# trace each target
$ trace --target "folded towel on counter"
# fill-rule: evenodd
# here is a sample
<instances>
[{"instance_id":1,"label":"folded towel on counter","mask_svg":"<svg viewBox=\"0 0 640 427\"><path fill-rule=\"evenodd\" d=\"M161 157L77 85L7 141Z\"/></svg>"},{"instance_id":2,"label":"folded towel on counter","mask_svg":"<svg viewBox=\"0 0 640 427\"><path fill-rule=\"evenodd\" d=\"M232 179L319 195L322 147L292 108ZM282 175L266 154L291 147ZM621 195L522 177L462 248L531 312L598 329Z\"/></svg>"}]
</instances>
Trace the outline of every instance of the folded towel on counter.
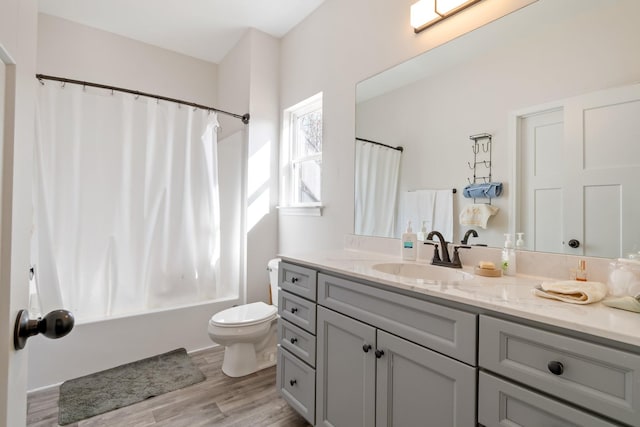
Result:
<instances>
[{"instance_id":1,"label":"folded towel on counter","mask_svg":"<svg viewBox=\"0 0 640 427\"><path fill-rule=\"evenodd\" d=\"M603 301L603 304L611 307L629 311L636 312L640 313L640 300L637 298L639 297L625 296L617 298L613 298Z\"/></svg>"},{"instance_id":2,"label":"folded towel on counter","mask_svg":"<svg viewBox=\"0 0 640 427\"><path fill-rule=\"evenodd\" d=\"M492 182L486 183L471 184L465 187L463 191L463 196L466 198L492 198L499 197L502 192L503 184L500 182Z\"/></svg>"},{"instance_id":3,"label":"folded towel on counter","mask_svg":"<svg viewBox=\"0 0 640 427\"><path fill-rule=\"evenodd\" d=\"M577 304L588 304L597 302L601 300L607 295L608 289L607 285L601 282L589 281L583 282L572 280L567 281L545 282L533 289L533 293L538 296L551 299L555 299L560 301Z\"/></svg>"},{"instance_id":4,"label":"folded towel on counter","mask_svg":"<svg viewBox=\"0 0 640 427\"><path fill-rule=\"evenodd\" d=\"M471 204L462 208L459 218L460 225L467 226L478 226L486 230L488 219L499 211L499 208L486 204Z\"/></svg>"}]
</instances>

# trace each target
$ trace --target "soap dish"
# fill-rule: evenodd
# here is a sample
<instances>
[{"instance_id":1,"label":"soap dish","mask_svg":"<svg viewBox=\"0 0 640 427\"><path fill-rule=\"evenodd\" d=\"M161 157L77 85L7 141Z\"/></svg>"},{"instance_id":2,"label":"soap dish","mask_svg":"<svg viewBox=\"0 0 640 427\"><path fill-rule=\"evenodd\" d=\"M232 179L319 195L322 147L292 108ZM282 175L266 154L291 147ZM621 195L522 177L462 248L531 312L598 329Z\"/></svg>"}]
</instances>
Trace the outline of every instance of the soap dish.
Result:
<instances>
[{"instance_id":1,"label":"soap dish","mask_svg":"<svg viewBox=\"0 0 640 427\"><path fill-rule=\"evenodd\" d=\"M502 270L497 268L493 269L487 269L479 268L477 265L474 269L474 274L479 276L492 277L501 277L502 275Z\"/></svg>"}]
</instances>

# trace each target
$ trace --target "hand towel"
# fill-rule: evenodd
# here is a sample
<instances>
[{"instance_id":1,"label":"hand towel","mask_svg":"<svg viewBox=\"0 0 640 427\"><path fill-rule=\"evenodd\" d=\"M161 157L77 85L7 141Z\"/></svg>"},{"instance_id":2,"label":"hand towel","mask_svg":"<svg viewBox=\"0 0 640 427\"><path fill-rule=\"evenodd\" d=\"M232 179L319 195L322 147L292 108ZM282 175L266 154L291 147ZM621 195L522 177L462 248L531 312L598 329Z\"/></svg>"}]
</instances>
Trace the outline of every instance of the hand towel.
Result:
<instances>
[{"instance_id":1,"label":"hand towel","mask_svg":"<svg viewBox=\"0 0 640 427\"><path fill-rule=\"evenodd\" d=\"M488 183L484 183L472 184L466 186L463 191L463 196L466 198L492 198L499 197L502 192L503 184L500 182L492 182Z\"/></svg>"},{"instance_id":2,"label":"hand towel","mask_svg":"<svg viewBox=\"0 0 640 427\"><path fill-rule=\"evenodd\" d=\"M489 218L494 215L499 211L499 208L486 204L472 204L464 207L461 211L459 218L460 225L467 226L478 226L486 230Z\"/></svg>"},{"instance_id":3,"label":"hand towel","mask_svg":"<svg viewBox=\"0 0 640 427\"><path fill-rule=\"evenodd\" d=\"M453 236L453 223L454 219L453 208L453 194L451 189L441 190L425 190L407 191L402 192L400 196L398 215L398 221L396 225L396 235L399 237L406 229L408 221L411 221L414 232L420 231L423 221L428 232L435 230L441 232L446 241L452 242Z\"/></svg>"},{"instance_id":4,"label":"hand towel","mask_svg":"<svg viewBox=\"0 0 640 427\"><path fill-rule=\"evenodd\" d=\"M537 287L533 289L533 293L538 296L551 299L555 299L560 301L577 304L588 304L597 302L601 300L607 295L608 289L607 285L601 282L589 281L583 282L572 280L567 281L543 282Z\"/></svg>"}]
</instances>

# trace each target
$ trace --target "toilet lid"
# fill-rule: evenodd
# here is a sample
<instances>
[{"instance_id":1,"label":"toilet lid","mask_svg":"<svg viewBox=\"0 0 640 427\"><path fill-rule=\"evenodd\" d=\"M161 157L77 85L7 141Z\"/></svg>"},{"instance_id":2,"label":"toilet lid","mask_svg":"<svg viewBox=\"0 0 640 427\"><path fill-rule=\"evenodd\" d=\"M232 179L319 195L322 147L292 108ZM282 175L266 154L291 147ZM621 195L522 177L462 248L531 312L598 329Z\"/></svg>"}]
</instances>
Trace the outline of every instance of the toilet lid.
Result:
<instances>
[{"instance_id":1,"label":"toilet lid","mask_svg":"<svg viewBox=\"0 0 640 427\"><path fill-rule=\"evenodd\" d=\"M242 326L246 326L251 325L269 320L275 317L278 309L274 306L265 304L264 302L254 302L256 303L247 304L233 307L217 313L211 318L210 323L223 327Z\"/></svg>"}]
</instances>

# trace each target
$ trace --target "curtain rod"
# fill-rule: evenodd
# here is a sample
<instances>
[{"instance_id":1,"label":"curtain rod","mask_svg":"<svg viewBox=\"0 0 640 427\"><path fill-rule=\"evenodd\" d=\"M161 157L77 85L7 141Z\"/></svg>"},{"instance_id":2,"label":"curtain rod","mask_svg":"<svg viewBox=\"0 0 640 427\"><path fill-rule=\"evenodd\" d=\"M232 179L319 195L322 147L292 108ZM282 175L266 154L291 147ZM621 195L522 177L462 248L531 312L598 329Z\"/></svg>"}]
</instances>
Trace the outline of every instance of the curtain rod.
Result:
<instances>
[{"instance_id":1,"label":"curtain rod","mask_svg":"<svg viewBox=\"0 0 640 427\"><path fill-rule=\"evenodd\" d=\"M250 119L249 113L242 115L229 112L223 110L177 99L123 88L107 85L58 77L40 74L36 74L36 78L43 84L42 80L47 80L58 81L64 83L70 83L85 86L110 90L133 94L137 96L142 96L176 103L201 109L213 111L231 116L242 120L243 124L248 124Z\"/></svg>"},{"instance_id":2,"label":"curtain rod","mask_svg":"<svg viewBox=\"0 0 640 427\"><path fill-rule=\"evenodd\" d=\"M401 146L395 147L382 143L366 139L356 137L355 139L361 141L370 143L386 147L392 149L397 150L401 152L403 152L404 148Z\"/></svg>"}]
</instances>

